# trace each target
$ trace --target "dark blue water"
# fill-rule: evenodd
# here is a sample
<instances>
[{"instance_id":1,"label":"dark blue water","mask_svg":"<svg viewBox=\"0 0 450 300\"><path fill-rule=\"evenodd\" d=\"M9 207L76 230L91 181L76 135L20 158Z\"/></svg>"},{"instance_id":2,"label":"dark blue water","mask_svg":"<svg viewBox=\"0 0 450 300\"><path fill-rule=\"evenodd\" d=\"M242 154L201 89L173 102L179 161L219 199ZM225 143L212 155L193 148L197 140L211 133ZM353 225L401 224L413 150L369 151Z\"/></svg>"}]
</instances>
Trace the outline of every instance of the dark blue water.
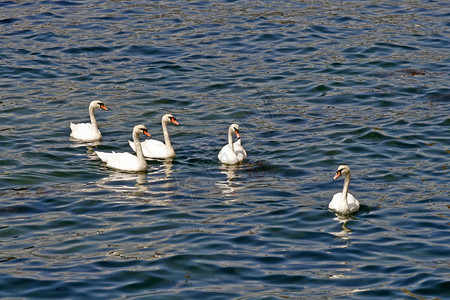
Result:
<instances>
[{"instance_id":1,"label":"dark blue water","mask_svg":"<svg viewBox=\"0 0 450 300\"><path fill-rule=\"evenodd\" d=\"M0 297L37 298L231 299L332 298L446 299L450 297L449 173L450 135L449 43L450 39L449 6L446 1L319 1L303 3L292 1L8 1L0 2L0 258ZM145 124L154 138L162 140L161 115L172 112L181 126L168 126L177 156L173 161L149 160L149 174L122 173L104 167L93 151L131 152L128 144L134 124ZM353 171L350 191L362 203L359 211L347 218L338 217L327 208L332 196L342 189L343 180L332 181L337 166L347 162ZM111 110L95 112L104 139L99 143L82 144L69 140L69 122L88 122L87 108L91 100L102 100ZM217 154L227 140L227 129L230 123L240 124L242 143L249 156L243 165L225 166L218 163Z\"/></svg>"}]
</instances>

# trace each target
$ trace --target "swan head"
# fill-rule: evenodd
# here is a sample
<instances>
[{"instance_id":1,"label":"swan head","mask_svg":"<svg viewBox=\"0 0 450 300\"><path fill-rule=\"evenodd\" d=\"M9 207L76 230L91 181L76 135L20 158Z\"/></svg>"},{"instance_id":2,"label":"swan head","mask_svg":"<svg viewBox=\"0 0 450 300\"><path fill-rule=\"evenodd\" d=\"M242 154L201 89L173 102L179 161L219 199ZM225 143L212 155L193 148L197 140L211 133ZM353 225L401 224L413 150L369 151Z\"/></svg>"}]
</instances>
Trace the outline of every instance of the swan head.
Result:
<instances>
[{"instance_id":1,"label":"swan head","mask_svg":"<svg viewBox=\"0 0 450 300\"><path fill-rule=\"evenodd\" d=\"M176 125L180 125L179 124L176 119L172 114L166 114L162 117L162 121L167 124L168 123L172 123Z\"/></svg>"},{"instance_id":2,"label":"swan head","mask_svg":"<svg viewBox=\"0 0 450 300\"><path fill-rule=\"evenodd\" d=\"M97 100L90 102L90 107L94 108L92 109L100 108L105 110L109 110L108 109L104 104L103 102Z\"/></svg>"},{"instance_id":3,"label":"swan head","mask_svg":"<svg viewBox=\"0 0 450 300\"><path fill-rule=\"evenodd\" d=\"M335 180L341 176L341 175L345 175L344 176L350 173L350 169L348 165L340 165L337 170L333 179L334 180Z\"/></svg>"},{"instance_id":4,"label":"swan head","mask_svg":"<svg viewBox=\"0 0 450 300\"><path fill-rule=\"evenodd\" d=\"M151 136L148 131L144 125L136 125L133 129L133 134L135 133L140 134L142 133L148 136L148 137L152 137Z\"/></svg>"},{"instance_id":5,"label":"swan head","mask_svg":"<svg viewBox=\"0 0 450 300\"><path fill-rule=\"evenodd\" d=\"M238 139L240 139L239 125L237 124L231 124L229 130L235 133Z\"/></svg>"}]
</instances>

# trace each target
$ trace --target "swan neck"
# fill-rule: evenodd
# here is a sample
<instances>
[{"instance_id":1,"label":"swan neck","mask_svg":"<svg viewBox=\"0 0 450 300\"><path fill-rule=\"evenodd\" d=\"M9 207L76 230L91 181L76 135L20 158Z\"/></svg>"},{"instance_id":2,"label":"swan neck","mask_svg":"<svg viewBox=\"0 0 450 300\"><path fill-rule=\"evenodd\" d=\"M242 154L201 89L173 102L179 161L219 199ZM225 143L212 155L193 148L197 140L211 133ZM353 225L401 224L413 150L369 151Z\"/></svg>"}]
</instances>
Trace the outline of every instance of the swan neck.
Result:
<instances>
[{"instance_id":1,"label":"swan neck","mask_svg":"<svg viewBox=\"0 0 450 300\"><path fill-rule=\"evenodd\" d=\"M346 176L345 174L345 179L343 188L342 193L342 201L346 201L344 202L347 203L347 198L350 181L350 179L351 177L349 172Z\"/></svg>"},{"instance_id":2,"label":"swan neck","mask_svg":"<svg viewBox=\"0 0 450 300\"><path fill-rule=\"evenodd\" d=\"M162 122L162 126L164 138L165 144L168 149L173 149L172 145L171 144L169 133L167 127L167 122L163 121Z\"/></svg>"},{"instance_id":3,"label":"swan neck","mask_svg":"<svg viewBox=\"0 0 450 300\"><path fill-rule=\"evenodd\" d=\"M94 113L95 107L93 106L89 106L89 113L92 126L96 129L97 129L97 124L96 119Z\"/></svg>"},{"instance_id":4,"label":"swan neck","mask_svg":"<svg viewBox=\"0 0 450 300\"><path fill-rule=\"evenodd\" d=\"M133 141L135 146L135 150L138 161L139 166L147 166L147 164L144 157L142 147L139 138L139 133L138 131L134 131L133 134Z\"/></svg>"},{"instance_id":5,"label":"swan neck","mask_svg":"<svg viewBox=\"0 0 450 300\"><path fill-rule=\"evenodd\" d=\"M230 146L234 154L233 136L233 129L234 128L230 127L228 133L228 143Z\"/></svg>"}]
</instances>

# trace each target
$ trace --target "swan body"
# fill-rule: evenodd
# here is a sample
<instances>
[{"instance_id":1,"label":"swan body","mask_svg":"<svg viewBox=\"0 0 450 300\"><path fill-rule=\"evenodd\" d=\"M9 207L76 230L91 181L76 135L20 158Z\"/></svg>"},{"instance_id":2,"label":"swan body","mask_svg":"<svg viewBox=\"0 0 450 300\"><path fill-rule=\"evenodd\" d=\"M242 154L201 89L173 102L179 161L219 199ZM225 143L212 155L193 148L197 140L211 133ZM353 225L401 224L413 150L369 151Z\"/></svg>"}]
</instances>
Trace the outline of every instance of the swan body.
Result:
<instances>
[{"instance_id":1,"label":"swan body","mask_svg":"<svg viewBox=\"0 0 450 300\"><path fill-rule=\"evenodd\" d=\"M234 164L241 163L247 156L246 150L242 147L241 142L239 131L239 125L235 124L231 124L228 131L228 143L221 150L218 155L218 159L225 164ZM233 143L233 133L235 133L239 140Z\"/></svg>"},{"instance_id":2,"label":"swan body","mask_svg":"<svg viewBox=\"0 0 450 300\"><path fill-rule=\"evenodd\" d=\"M349 214L358 211L360 207L359 201L352 195L348 191L350 180L350 168L346 165L340 165L337 170L335 175L333 179L335 180L343 174L345 177L343 191L334 195L328 207L337 213L344 214Z\"/></svg>"},{"instance_id":3,"label":"swan body","mask_svg":"<svg viewBox=\"0 0 450 300\"><path fill-rule=\"evenodd\" d=\"M145 140L145 141L140 143L143 151L144 156L148 158L155 158L160 159L171 158L175 157L175 152L172 146L167 128L167 123L172 123L178 125L179 124L173 115L169 114L165 114L162 118L162 126L164 137L165 143L154 139ZM132 149L135 150L135 142L129 141L129 144Z\"/></svg>"},{"instance_id":4,"label":"swan body","mask_svg":"<svg viewBox=\"0 0 450 300\"><path fill-rule=\"evenodd\" d=\"M114 152L110 153L96 151L97 156L104 162L105 162L108 167L124 171L135 171L140 172L149 170L146 162L139 142L139 135L142 133L150 137L151 136L144 125L136 125L133 129L132 135L133 137L133 141L137 144L136 151L136 155L129 153L118 153Z\"/></svg>"},{"instance_id":5,"label":"swan body","mask_svg":"<svg viewBox=\"0 0 450 300\"><path fill-rule=\"evenodd\" d=\"M76 124L74 123L70 123L71 132L70 137L80 141L86 142L90 142L94 141L101 140L102 136L100 131L99 131L94 113L94 109L100 108L105 110L109 109L100 101L92 101L89 106L89 112L91 123L80 123Z\"/></svg>"}]
</instances>

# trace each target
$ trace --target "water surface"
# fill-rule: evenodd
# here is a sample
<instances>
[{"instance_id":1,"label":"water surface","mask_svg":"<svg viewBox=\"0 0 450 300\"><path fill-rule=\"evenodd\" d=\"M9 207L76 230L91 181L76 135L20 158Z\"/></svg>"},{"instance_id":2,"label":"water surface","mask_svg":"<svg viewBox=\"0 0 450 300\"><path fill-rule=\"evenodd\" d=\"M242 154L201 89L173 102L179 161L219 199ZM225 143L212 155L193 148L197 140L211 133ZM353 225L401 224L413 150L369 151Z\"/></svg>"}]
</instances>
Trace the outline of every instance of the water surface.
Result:
<instances>
[{"instance_id":1,"label":"water surface","mask_svg":"<svg viewBox=\"0 0 450 300\"><path fill-rule=\"evenodd\" d=\"M0 296L26 298L114 298L159 299L398 298L405 299L450 298L449 178L448 167L450 137L449 74L449 10L446 1L403 2L385 1L322 1L310 2L244 1L7 1L0 3L0 200ZM131 152L128 144L134 124L145 124L154 138L162 140L160 117L169 112L175 115L181 126L168 126L177 157L172 161L149 160L149 174L124 173L108 169L99 161L93 151ZM351 193L362 203L360 211L347 218L339 218L327 208L332 196L342 189L343 180L331 181L338 164L348 163L352 171ZM88 122L87 108L91 100L102 100L111 110L95 112L104 139L98 143L80 143L69 140L69 122ZM216 156L227 140L227 129L230 123L240 124L242 142L250 157L240 166L226 166L219 163Z\"/></svg>"}]
</instances>

